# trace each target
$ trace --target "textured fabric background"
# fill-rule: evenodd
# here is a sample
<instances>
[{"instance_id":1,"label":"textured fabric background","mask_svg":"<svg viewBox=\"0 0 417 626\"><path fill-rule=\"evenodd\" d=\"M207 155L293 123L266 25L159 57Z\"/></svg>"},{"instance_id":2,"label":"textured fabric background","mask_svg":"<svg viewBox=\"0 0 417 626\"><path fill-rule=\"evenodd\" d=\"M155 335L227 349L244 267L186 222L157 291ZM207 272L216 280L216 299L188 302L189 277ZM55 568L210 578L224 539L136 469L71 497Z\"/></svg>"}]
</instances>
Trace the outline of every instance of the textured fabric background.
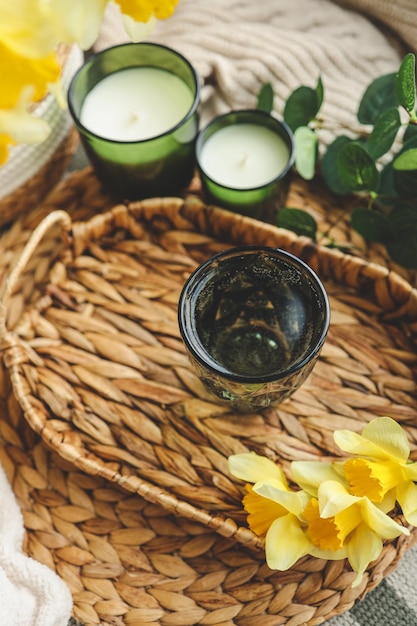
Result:
<instances>
[{"instance_id":1,"label":"textured fabric background","mask_svg":"<svg viewBox=\"0 0 417 626\"><path fill-rule=\"evenodd\" d=\"M180 0L175 15L165 22L160 22L148 40L171 46L184 54L195 65L203 84L202 124L213 116L231 109L254 106L261 84L271 81L275 91L274 111L282 116L284 103L290 92L302 84L314 87L320 75L324 81L325 101L321 114L340 133L340 126L354 130L356 125L356 111L364 89L372 79L382 74L396 71L403 56L410 51L417 52L417 0L283 0L208 0ZM403 557L397 570L349 611L327 622L326 626L417 626L417 545ZM97 50L128 40L117 13L113 8L108 14L97 46ZM321 135L324 142L334 135L330 131Z\"/></svg>"},{"instance_id":2,"label":"textured fabric background","mask_svg":"<svg viewBox=\"0 0 417 626\"><path fill-rule=\"evenodd\" d=\"M272 82L275 93L274 109L277 115L282 115L284 103L290 92L302 84L314 87L320 75L324 83L325 101L321 114L328 124L353 130L356 126L356 112L362 93L373 77L397 70L402 56L417 45L417 0L343 0L264 0L260 2L236 0L180 0L176 11L170 19L159 23L148 39L171 46L184 54L195 66L203 83L202 125L214 115L231 109L254 106L262 83ZM107 15L97 49L128 40L116 10L112 7ZM327 141L332 135L323 133L322 140ZM368 19L373 10L377 19Z\"/></svg>"}]
</instances>

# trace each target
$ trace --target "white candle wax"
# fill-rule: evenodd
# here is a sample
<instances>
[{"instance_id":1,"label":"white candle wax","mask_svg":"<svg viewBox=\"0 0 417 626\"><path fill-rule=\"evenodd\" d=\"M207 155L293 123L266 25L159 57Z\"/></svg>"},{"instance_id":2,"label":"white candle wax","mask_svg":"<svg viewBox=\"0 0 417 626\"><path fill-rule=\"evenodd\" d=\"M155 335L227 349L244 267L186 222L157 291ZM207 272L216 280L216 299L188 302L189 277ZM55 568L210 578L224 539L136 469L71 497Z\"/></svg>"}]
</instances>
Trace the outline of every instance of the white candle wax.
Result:
<instances>
[{"instance_id":1,"label":"white candle wax","mask_svg":"<svg viewBox=\"0 0 417 626\"><path fill-rule=\"evenodd\" d=\"M250 189L262 186L271 182L279 176L288 163L290 152L283 139L271 130L265 127L250 123L240 123L221 128L208 138L200 153L200 165L204 172L215 182L226 187L236 189Z\"/></svg>"},{"instance_id":2,"label":"white candle wax","mask_svg":"<svg viewBox=\"0 0 417 626\"><path fill-rule=\"evenodd\" d=\"M164 70L148 67L134 67L116 72L105 77L86 95L81 111L80 120L84 127L97 135L110 140L123 141L141 141L163 134L177 125L189 113L194 100L192 92L180 78Z\"/></svg>"}]
</instances>

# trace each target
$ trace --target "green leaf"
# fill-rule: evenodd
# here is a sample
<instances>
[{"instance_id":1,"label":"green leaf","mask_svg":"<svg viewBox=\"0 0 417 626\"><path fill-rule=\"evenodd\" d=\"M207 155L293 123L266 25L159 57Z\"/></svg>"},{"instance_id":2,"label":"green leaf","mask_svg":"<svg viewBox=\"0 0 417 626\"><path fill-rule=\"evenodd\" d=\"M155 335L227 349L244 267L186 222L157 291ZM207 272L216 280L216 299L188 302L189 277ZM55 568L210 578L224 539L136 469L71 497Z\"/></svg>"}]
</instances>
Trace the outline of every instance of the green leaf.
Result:
<instances>
[{"instance_id":1,"label":"green leaf","mask_svg":"<svg viewBox=\"0 0 417 626\"><path fill-rule=\"evenodd\" d=\"M370 135L366 146L369 153L374 159L378 159L390 150L399 130L401 126L401 121L399 112L397 108L390 108L383 112L378 118Z\"/></svg>"},{"instance_id":2,"label":"green leaf","mask_svg":"<svg viewBox=\"0 0 417 626\"><path fill-rule=\"evenodd\" d=\"M314 218L306 211L302 209L284 207L277 213L276 224L278 227L293 231L300 236L306 236L316 241L317 224Z\"/></svg>"},{"instance_id":3,"label":"green leaf","mask_svg":"<svg viewBox=\"0 0 417 626\"><path fill-rule=\"evenodd\" d=\"M337 165L341 179L347 184L352 191L360 191L364 190L373 191L377 189L379 182L380 176L373 159L369 153L360 145L356 142L351 142L342 147L338 153L337 158Z\"/></svg>"},{"instance_id":4,"label":"green leaf","mask_svg":"<svg viewBox=\"0 0 417 626\"><path fill-rule=\"evenodd\" d=\"M405 145L408 141L417 137L417 125L415 124L408 124L403 137L403 142Z\"/></svg>"},{"instance_id":5,"label":"green leaf","mask_svg":"<svg viewBox=\"0 0 417 626\"><path fill-rule=\"evenodd\" d=\"M398 101L395 88L397 77L395 73L381 76L372 81L365 91L360 103L357 116L360 123L373 125L381 114L388 109L394 107L398 107Z\"/></svg>"},{"instance_id":6,"label":"green leaf","mask_svg":"<svg viewBox=\"0 0 417 626\"><path fill-rule=\"evenodd\" d=\"M391 239L386 245L387 250L392 260L401 266L408 269L417 269L417 211L404 206L398 206L393 210L389 216L389 221L391 228Z\"/></svg>"},{"instance_id":7,"label":"green leaf","mask_svg":"<svg viewBox=\"0 0 417 626\"><path fill-rule=\"evenodd\" d=\"M394 169L404 171L417 170L417 148L413 148L405 151L398 155L395 159L393 163Z\"/></svg>"},{"instance_id":8,"label":"green leaf","mask_svg":"<svg viewBox=\"0 0 417 626\"><path fill-rule=\"evenodd\" d=\"M393 197L397 196L397 191L395 187L393 172L392 162L388 162L382 169L380 173L380 182L378 188L377 187L378 201L379 203L386 204L390 205Z\"/></svg>"},{"instance_id":9,"label":"green leaf","mask_svg":"<svg viewBox=\"0 0 417 626\"><path fill-rule=\"evenodd\" d=\"M417 135L412 135L402 147L391 163L392 171L392 177L395 189L398 195L402 198L413 199L417 198L417 170L401 170L393 167L393 161L396 160L406 152L417 148Z\"/></svg>"},{"instance_id":10,"label":"green leaf","mask_svg":"<svg viewBox=\"0 0 417 626\"><path fill-rule=\"evenodd\" d=\"M291 93L285 104L283 116L284 120L293 131L302 126L307 126L316 116L323 101L323 85L320 77L315 89L305 86L301 86Z\"/></svg>"},{"instance_id":11,"label":"green leaf","mask_svg":"<svg viewBox=\"0 0 417 626\"><path fill-rule=\"evenodd\" d=\"M274 92L271 83L267 83L262 86L258 96L256 108L266 112L270 114L273 108Z\"/></svg>"},{"instance_id":12,"label":"green leaf","mask_svg":"<svg viewBox=\"0 0 417 626\"><path fill-rule=\"evenodd\" d=\"M317 110L316 115L319 110L320 109L324 99L324 86L321 77L319 77L316 87L317 103Z\"/></svg>"},{"instance_id":13,"label":"green leaf","mask_svg":"<svg viewBox=\"0 0 417 626\"><path fill-rule=\"evenodd\" d=\"M388 219L381 213L357 206L351 213L351 223L353 228L357 232L368 242L374 242L385 243L390 239L391 229Z\"/></svg>"},{"instance_id":14,"label":"green leaf","mask_svg":"<svg viewBox=\"0 0 417 626\"><path fill-rule=\"evenodd\" d=\"M295 149L295 166L300 176L306 180L310 180L314 177L318 151L318 140L314 131L306 126L301 126L296 129L294 133Z\"/></svg>"},{"instance_id":15,"label":"green leaf","mask_svg":"<svg viewBox=\"0 0 417 626\"><path fill-rule=\"evenodd\" d=\"M329 145L321 161L321 171L325 184L332 192L341 195L347 195L351 190L341 177L337 165L337 156L342 147L352 142L352 139L344 135L340 135Z\"/></svg>"},{"instance_id":16,"label":"green leaf","mask_svg":"<svg viewBox=\"0 0 417 626\"><path fill-rule=\"evenodd\" d=\"M404 58L402 62L397 76L396 85L396 94L399 102L406 110L410 114L414 111L416 100L415 68L415 57L413 53L409 53Z\"/></svg>"}]
</instances>

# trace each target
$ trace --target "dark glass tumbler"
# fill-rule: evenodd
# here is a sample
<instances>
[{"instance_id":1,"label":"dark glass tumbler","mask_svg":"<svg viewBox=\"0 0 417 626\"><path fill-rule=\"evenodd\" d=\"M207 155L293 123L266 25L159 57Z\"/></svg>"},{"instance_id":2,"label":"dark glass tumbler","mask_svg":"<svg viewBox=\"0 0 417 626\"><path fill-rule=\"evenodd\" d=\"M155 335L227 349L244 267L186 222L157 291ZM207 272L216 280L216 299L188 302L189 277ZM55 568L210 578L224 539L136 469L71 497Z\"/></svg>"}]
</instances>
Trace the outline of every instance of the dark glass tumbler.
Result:
<instances>
[{"instance_id":1,"label":"dark glass tumbler","mask_svg":"<svg viewBox=\"0 0 417 626\"><path fill-rule=\"evenodd\" d=\"M185 283L179 300L178 319L181 334L197 374L212 393L239 412L253 412L281 402L287 398L303 383L314 367L327 334L330 316L329 301L320 279L308 265L293 255L278 248L246 246L227 250L209 259L194 271Z\"/></svg>"}]
</instances>

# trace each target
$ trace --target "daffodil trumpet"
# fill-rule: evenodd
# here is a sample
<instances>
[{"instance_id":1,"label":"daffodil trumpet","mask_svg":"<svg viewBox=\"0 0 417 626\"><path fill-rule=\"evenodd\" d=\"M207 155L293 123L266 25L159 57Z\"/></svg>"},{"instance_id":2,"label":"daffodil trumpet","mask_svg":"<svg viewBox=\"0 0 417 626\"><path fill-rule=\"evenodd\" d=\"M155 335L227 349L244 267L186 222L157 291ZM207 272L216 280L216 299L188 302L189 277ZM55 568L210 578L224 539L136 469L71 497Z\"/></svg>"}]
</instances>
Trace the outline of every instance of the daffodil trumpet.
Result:
<instances>
[{"instance_id":1,"label":"daffodil trumpet","mask_svg":"<svg viewBox=\"0 0 417 626\"><path fill-rule=\"evenodd\" d=\"M264 537L266 560L270 569L285 570L293 566L301 557L308 555L328 560L347 559L356 576L351 586L359 585L368 566L380 556L385 541L410 534L409 529L393 516L398 504L407 523L412 526L417 526L417 464L409 461L410 449L406 434L398 423L389 417L381 417L371 421L360 434L345 430L334 432L334 440L343 451L352 454L349 458L336 462L296 461L291 462L291 487L280 467L272 460L254 453L237 454L229 457L229 467L231 474L247 483L243 503L249 527L256 535Z\"/></svg>"}]
</instances>

